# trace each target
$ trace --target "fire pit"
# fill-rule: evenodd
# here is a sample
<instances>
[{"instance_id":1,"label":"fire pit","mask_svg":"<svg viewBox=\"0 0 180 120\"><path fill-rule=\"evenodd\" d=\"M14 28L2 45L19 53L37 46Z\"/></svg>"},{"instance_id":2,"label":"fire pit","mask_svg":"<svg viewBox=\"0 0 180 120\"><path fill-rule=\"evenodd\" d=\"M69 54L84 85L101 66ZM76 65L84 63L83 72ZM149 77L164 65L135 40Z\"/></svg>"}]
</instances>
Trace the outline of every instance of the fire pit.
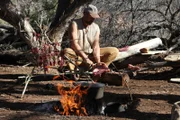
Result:
<instances>
[{"instance_id":1,"label":"fire pit","mask_svg":"<svg viewBox=\"0 0 180 120\"><path fill-rule=\"evenodd\" d=\"M104 89L105 85L102 83L95 82L89 81L71 81L69 85L63 85L61 84L57 85L57 89L60 95L60 100L56 101L48 102L43 104L39 104L36 108L35 110L45 112L45 111L49 112L53 112L58 113L61 115L78 115L83 116L92 115L107 114L123 112L127 110L132 103L132 101L125 103L113 102L113 101L106 104L105 105L104 98Z\"/></svg>"}]
</instances>

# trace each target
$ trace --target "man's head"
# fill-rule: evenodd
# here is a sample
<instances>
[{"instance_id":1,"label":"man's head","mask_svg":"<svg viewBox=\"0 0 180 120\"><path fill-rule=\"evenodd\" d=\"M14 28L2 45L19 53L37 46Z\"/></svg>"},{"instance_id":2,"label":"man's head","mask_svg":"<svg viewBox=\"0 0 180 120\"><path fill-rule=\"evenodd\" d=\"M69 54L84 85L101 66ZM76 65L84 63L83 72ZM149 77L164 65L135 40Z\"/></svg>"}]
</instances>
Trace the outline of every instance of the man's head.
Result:
<instances>
[{"instance_id":1,"label":"man's head","mask_svg":"<svg viewBox=\"0 0 180 120\"><path fill-rule=\"evenodd\" d=\"M99 18L101 17L98 15L98 8L97 10L96 6L89 4L91 5L89 5L84 9L84 13L88 13L92 16L90 17L93 17L94 19Z\"/></svg>"},{"instance_id":2,"label":"man's head","mask_svg":"<svg viewBox=\"0 0 180 120\"><path fill-rule=\"evenodd\" d=\"M95 6L90 4L91 5L89 5L84 9L84 13L83 20L84 24L89 25L93 23L93 22L96 18L100 18L99 14L98 16L98 11L96 7Z\"/></svg>"}]
</instances>

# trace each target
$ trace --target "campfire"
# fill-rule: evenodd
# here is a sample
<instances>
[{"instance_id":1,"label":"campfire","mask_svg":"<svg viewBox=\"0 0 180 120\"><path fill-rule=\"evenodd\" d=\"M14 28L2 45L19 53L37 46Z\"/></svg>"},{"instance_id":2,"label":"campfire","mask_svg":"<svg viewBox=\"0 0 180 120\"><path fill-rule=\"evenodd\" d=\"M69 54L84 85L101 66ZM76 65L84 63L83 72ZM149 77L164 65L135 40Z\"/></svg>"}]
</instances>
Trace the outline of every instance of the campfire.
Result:
<instances>
[{"instance_id":1,"label":"campfire","mask_svg":"<svg viewBox=\"0 0 180 120\"><path fill-rule=\"evenodd\" d=\"M87 94L87 89L88 91L89 87L84 87L84 89L82 89L81 85L74 86L73 83L73 81L68 82L70 83L70 87L68 88L67 88L62 84L58 84L57 87L58 91L61 96L60 100L61 106L62 104L63 111L60 110L57 105L53 107L55 108L54 109L60 113L60 114L65 115L69 115L73 114L80 115L88 115L85 108L84 104L84 100L83 96Z\"/></svg>"},{"instance_id":2,"label":"campfire","mask_svg":"<svg viewBox=\"0 0 180 120\"><path fill-rule=\"evenodd\" d=\"M130 96L123 97L117 101L111 100L113 101L105 101L106 97L104 97L104 86L106 86L102 83L89 81L66 81L62 83L57 85L56 87L60 95L60 99L58 100L48 102L39 104L36 104L32 109L36 111L43 112L53 113L57 113L61 115L74 115L81 116L100 115L110 115L116 113L124 112L130 109L134 109L138 103L138 101L133 99L133 101Z\"/></svg>"},{"instance_id":3,"label":"campfire","mask_svg":"<svg viewBox=\"0 0 180 120\"><path fill-rule=\"evenodd\" d=\"M59 114L64 115L72 115L85 116L96 113L96 114L100 114L102 110L102 101L104 90L104 84L100 83L90 82L84 81L83 83L82 81L80 82L68 81L68 85L58 84L57 87L58 92L61 96L60 100L60 104L58 104L54 105L54 108Z\"/></svg>"},{"instance_id":4,"label":"campfire","mask_svg":"<svg viewBox=\"0 0 180 120\"><path fill-rule=\"evenodd\" d=\"M122 102L121 100L117 102L113 101L105 102L104 97L104 88L105 84L97 82L91 81L79 81L65 80L55 85L56 86L53 85L49 88L54 88L54 86L60 95L60 97L58 101L51 102L41 106L37 107L37 109L35 110L42 111L46 111L46 107L48 111L48 112L52 112L48 110L53 110L51 111L58 113L61 115L75 115L80 116L99 115L107 115L113 113L117 113L126 111L133 102L132 96L130 91L130 97L128 97L127 102ZM118 85L120 85L124 86L123 81L129 80L126 77L126 75L108 74L108 75L112 76L108 78L108 81L113 79L117 77L118 78L122 78L118 81ZM100 73L97 69L95 73ZM129 89L128 85L125 86ZM56 76L52 79L54 79L58 76ZM101 68L100 71L102 70Z\"/></svg>"}]
</instances>

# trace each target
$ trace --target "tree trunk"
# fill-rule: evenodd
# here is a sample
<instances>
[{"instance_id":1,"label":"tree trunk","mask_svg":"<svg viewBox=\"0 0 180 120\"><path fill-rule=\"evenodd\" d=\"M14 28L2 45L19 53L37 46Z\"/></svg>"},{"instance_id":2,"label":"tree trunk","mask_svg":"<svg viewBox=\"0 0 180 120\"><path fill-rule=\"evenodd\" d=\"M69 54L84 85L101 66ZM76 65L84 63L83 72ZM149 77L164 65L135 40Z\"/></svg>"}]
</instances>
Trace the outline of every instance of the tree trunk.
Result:
<instances>
[{"instance_id":1,"label":"tree trunk","mask_svg":"<svg viewBox=\"0 0 180 120\"><path fill-rule=\"evenodd\" d=\"M21 15L16 8L17 7L13 5L11 1L12 0L1 0L0 3L0 18L7 22L16 28L18 32L19 33L21 38L23 38L30 47L35 47L36 45L37 44L33 43L33 36L34 30L29 23L28 19Z\"/></svg>"},{"instance_id":2,"label":"tree trunk","mask_svg":"<svg viewBox=\"0 0 180 120\"><path fill-rule=\"evenodd\" d=\"M52 41L55 41L61 43L65 32L66 31L69 24L69 23L74 16L73 14L80 8L80 6L84 5L84 4L92 2L94 0L58 0L58 6L57 8L55 17L50 26L48 33L48 35Z\"/></svg>"}]
</instances>

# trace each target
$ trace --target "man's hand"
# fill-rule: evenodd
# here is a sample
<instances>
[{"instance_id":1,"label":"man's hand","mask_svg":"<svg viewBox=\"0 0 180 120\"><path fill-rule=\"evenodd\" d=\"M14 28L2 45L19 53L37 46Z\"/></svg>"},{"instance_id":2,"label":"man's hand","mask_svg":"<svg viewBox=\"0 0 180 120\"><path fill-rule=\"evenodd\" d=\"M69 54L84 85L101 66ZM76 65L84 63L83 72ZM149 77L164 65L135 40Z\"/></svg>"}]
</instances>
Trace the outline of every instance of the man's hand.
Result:
<instances>
[{"instance_id":1,"label":"man's hand","mask_svg":"<svg viewBox=\"0 0 180 120\"><path fill-rule=\"evenodd\" d=\"M98 62L100 63L96 63L95 66L103 66L107 68L109 67L103 62Z\"/></svg>"},{"instance_id":2,"label":"man's hand","mask_svg":"<svg viewBox=\"0 0 180 120\"><path fill-rule=\"evenodd\" d=\"M87 59L86 57L85 62L91 66L94 64L88 57Z\"/></svg>"},{"instance_id":3,"label":"man's hand","mask_svg":"<svg viewBox=\"0 0 180 120\"><path fill-rule=\"evenodd\" d=\"M93 67L93 74L94 78L98 80L101 76L103 73L107 72L111 71L110 70L107 65L103 62L102 62L95 64ZM96 80L95 79L95 81L96 81Z\"/></svg>"}]
</instances>

